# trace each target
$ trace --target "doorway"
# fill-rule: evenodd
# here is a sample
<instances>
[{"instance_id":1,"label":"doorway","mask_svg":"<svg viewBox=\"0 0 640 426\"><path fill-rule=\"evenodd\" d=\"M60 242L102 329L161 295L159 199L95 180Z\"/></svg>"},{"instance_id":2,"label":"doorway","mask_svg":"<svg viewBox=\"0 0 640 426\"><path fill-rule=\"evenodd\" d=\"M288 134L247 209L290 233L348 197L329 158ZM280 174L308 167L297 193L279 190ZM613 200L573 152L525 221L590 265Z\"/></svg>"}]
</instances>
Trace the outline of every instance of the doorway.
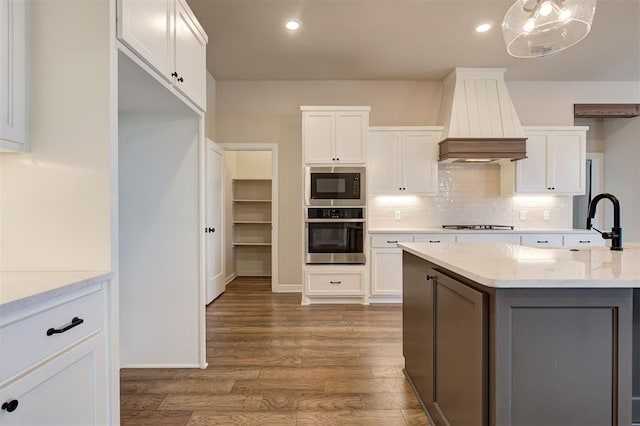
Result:
<instances>
[{"instance_id":1,"label":"doorway","mask_svg":"<svg viewBox=\"0 0 640 426\"><path fill-rule=\"evenodd\" d=\"M225 230L224 257L225 282L227 284L237 277L271 277L272 291L277 292L278 286L278 237L278 201L277 144L221 144L225 151L225 203L224 226Z\"/></svg>"}]
</instances>

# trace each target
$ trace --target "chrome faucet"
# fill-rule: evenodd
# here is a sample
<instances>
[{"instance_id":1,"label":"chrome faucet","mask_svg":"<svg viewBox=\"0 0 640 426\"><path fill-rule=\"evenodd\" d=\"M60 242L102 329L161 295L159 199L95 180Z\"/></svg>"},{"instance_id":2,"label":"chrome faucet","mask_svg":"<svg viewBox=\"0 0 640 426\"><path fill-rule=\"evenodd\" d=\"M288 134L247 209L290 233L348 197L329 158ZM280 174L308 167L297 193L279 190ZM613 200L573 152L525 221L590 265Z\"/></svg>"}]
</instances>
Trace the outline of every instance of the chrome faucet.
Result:
<instances>
[{"instance_id":1,"label":"chrome faucet","mask_svg":"<svg viewBox=\"0 0 640 426\"><path fill-rule=\"evenodd\" d=\"M612 243L610 249L617 251L623 251L622 242L622 229L620 226L620 204L618 199L614 195L607 193L603 193L594 197L589 204L589 209L586 227L588 229L593 229L600 233L603 239L611 239ZM593 227L591 222L595 215L597 205L600 200L605 198L608 199L612 202L614 210L614 223L611 232L603 232Z\"/></svg>"}]
</instances>

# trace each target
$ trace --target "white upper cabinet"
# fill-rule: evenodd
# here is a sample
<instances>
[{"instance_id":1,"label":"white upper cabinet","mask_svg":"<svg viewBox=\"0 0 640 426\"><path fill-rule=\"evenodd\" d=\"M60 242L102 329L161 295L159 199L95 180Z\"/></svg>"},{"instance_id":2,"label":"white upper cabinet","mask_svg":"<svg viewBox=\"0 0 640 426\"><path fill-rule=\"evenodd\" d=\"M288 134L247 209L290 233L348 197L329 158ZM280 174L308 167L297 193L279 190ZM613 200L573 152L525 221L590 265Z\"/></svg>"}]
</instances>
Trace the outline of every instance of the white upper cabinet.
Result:
<instances>
[{"instance_id":1,"label":"white upper cabinet","mask_svg":"<svg viewBox=\"0 0 640 426\"><path fill-rule=\"evenodd\" d=\"M170 81L174 61L171 41L173 30L174 0L119 0L117 5L118 9L118 38L136 53L146 62L159 72L165 80Z\"/></svg>"},{"instance_id":2,"label":"white upper cabinet","mask_svg":"<svg viewBox=\"0 0 640 426\"><path fill-rule=\"evenodd\" d=\"M369 190L371 195L380 194L414 194L432 195L437 193L438 143L441 133L441 128L383 127L385 128L372 128L369 134L369 147L368 170Z\"/></svg>"},{"instance_id":3,"label":"white upper cabinet","mask_svg":"<svg viewBox=\"0 0 640 426\"><path fill-rule=\"evenodd\" d=\"M504 164L501 171L501 179L502 191L504 195L516 193L547 194L584 194L585 190L586 134L587 127L524 127L527 138L527 158L511 164Z\"/></svg>"},{"instance_id":4,"label":"white upper cabinet","mask_svg":"<svg viewBox=\"0 0 640 426\"><path fill-rule=\"evenodd\" d=\"M26 0L0 0L0 150L21 151L28 151L27 132L27 72L26 49Z\"/></svg>"},{"instance_id":5,"label":"white upper cabinet","mask_svg":"<svg viewBox=\"0 0 640 426\"><path fill-rule=\"evenodd\" d=\"M175 18L175 58L176 86L181 92L204 110L206 106L206 36L184 0L177 0Z\"/></svg>"},{"instance_id":6,"label":"white upper cabinet","mask_svg":"<svg viewBox=\"0 0 640 426\"><path fill-rule=\"evenodd\" d=\"M302 106L304 156L305 164L324 164L341 165L364 164L366 160L366 142L370 107L308 107Z\"/></svg>"},{"instance_id":7,"label":"white upper cabinet","mask_svg":"<svg viewBox=\"0 0 640 426\"><path fill-rule=\"evenodd\" d=\"M175 88L188 98L202 110L206 110L206 50L207 36L190 9L184 0L118 0L118 26L117 30L118 38L138 56L158 72L161 77L175 86Z\"/></svg>"}]
</instances>

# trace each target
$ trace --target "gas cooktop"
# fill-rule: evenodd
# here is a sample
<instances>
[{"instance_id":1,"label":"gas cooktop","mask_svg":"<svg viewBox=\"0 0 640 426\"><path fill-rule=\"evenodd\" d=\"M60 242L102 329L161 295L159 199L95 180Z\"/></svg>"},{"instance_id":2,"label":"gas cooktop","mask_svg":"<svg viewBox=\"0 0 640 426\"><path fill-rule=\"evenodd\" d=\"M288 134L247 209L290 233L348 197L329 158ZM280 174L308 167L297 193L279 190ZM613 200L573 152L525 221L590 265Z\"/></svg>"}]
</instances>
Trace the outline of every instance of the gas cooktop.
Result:
<instances>
[{"instance_id":1,"label":"gas cooktop","mask_svg":"<svg viewBox=\"0 0 640 426\"><path fill-rule=\"evenodd\" d=\"M513 230L515 226L503 225L491 225L478 224L474 225L442 225L442 229L465 230Z\"/></svg>"}]
</instances>

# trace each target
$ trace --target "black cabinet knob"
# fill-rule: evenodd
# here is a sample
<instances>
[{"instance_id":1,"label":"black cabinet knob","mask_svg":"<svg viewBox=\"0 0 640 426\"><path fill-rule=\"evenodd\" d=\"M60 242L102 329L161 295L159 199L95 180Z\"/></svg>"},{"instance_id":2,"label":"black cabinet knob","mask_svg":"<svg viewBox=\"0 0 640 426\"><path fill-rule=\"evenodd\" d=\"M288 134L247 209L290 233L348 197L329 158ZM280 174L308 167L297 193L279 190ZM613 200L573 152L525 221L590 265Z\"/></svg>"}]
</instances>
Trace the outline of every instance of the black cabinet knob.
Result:
<instances>
[{"instance_id":1,"label":"black cabinet knob","mask_svg":"<svg viewBox=\"0 0 640 426\"><path fill-rule=\"evenodd\" d=\"M332 158L332 161L336 161L336 158Z\"/></svg>"},{"instance_id":2,"label":"black cabinet knob","mask_svg":"<svg viewBox=\"0 0 640 426\"><path fill-rule=\"evenodd\" d=\"M177 77L178 76L177 72L172 72L174 73L171 73L172 78L173 77Z\"/></svg>"},{"instance_id":3,"label":"black cabinet knob","mask_svg":"<svg viewBox=\"0 0 640 426\"><path fill-rule=\"evenodd\" d=\"M180 77L176 80L179 82L184 82L184 81L183 77Z\"/></svg>"},{"instance_id":4,"label":"black cabinet knob","mask_svg":"<svg viewBox=\"0 0 640 426\"><path fill-rule=\"evenodd\" d=\"M433 275L426 275L426 280L431 280L437 278Z\"/></svg>"},{"instance_id":5,"label":"black cabinet knob","mask_svg":"<svg viewBox=\"0 0 640 426\"><path fill-rule=\"evenodd\" d=\"M19 404L18 400L14 400L16 399L9 401L2 404L1 408L2 410L6 410L8 412L12 412L16 410Z\"/></svg>"}]
</instances>

